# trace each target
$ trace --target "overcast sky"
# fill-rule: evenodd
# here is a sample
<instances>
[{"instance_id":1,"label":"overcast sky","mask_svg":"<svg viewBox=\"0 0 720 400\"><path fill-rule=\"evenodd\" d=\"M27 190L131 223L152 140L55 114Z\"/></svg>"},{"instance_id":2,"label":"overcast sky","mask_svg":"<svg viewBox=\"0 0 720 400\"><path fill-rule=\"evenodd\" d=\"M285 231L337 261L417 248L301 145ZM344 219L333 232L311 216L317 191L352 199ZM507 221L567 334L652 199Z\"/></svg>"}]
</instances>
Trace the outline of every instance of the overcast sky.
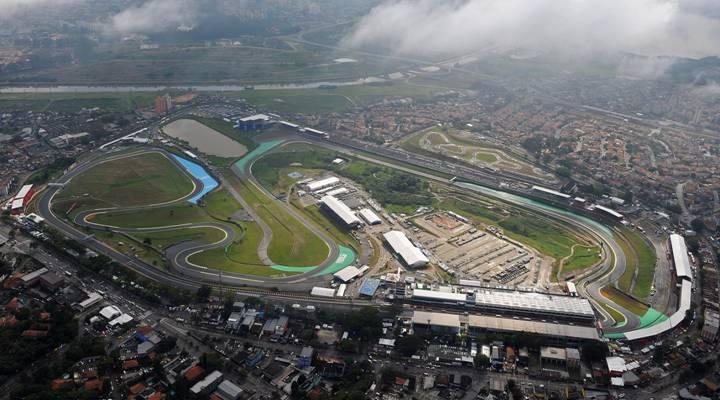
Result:
<instances>
[{"instance_id":1,"label":"overcast sky","mask_svg":"<svg viewBox=\"0 0 720 400\"><path fill-rule=\"evenodd\" d=\"M487 46L499 46L505 49L520 48L577 53L599 53L609 51L629 51L643 54L688 56L695 57L720 54L720 0L445 0L400 0L387 2L375 8L362 19L354 31L342 40L342 44L349 47L389 46L397 53L432 56L463 53Z\"/></svg>"}]
</instances>

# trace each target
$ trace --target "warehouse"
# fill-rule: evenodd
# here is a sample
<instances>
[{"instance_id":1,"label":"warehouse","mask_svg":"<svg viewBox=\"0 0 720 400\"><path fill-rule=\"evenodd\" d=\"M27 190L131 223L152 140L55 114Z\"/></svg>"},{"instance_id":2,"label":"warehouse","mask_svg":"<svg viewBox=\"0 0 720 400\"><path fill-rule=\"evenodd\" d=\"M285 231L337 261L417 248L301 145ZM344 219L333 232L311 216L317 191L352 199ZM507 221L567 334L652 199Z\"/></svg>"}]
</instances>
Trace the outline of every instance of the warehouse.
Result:
<instances>
[{"instance_id":1,"label":"warehouse","mask_svg":"<svg viewBox=\"0 0 720 400\"><path fill-rule=\"evenodd\" d=\"M459 315L441 313L418 311L413 312L412 321L413 331L419 331L430 330L436 333L459 334L461 326Z\"/></svg>"},{"instance_id":2,"label":"warehouse","mask_svg":"<svg viewBox=\"0 0 720 400\"><path fill-rule=\"evenodd\" d=\"M399 255L403 262L410 268L416 268L423 267L429 263L428 258L424 255L420 249L413 245L403 232L397 231L390 231L383 235L385 239L395 253Z\"/></svg>"},{"instance_id":3,"label":"warehouse","mask_svg":"<svg viewBox=\"0 0 720 400\"><path fill-rule=\"evenodd\" d=\"M93 292L88 295L88 298L78 304L78 308L82 311L86 310L101 301L104 298L99 293Z\"/></svg>"},{"instance_id":4,"label":"warehouse","mask_svg":"<svg viewBox=\"0 0 720 400\"><path fill-rule=\"evenodd\" d=\"M332 196L337 196L348 193L349 191L348 189L344 187L340 187L329 191L328 190L327 195Z\"/></svg>"},{"instance_id":5,"label":"warehouse","mask_svg":"<svg viewBox=\"0 0 720 400\"><path fill-rule=\"evenodd\" d=\"M307 191L313 192L329 187L336 185L340 182L339 178L335 177L330 177L320 180L312 181L306 184Z\"/></svg>"},{"instance_id":6,"label":"warehouse","mask_svg":"<svg viewBox=\"0 0 720 400\"><path fill-rule=\"evenodd\" d=\"M335 295L335 289L322 287L313 287L310 294L313 296L324 297L334 297Z\"/></svg>"},{"instance_id":7,"label":"warehouse","mask_svg":"<svg viewBox=\"0 0 720 400\"><path fill-rule=\"evenodd\" d=\"M351 281L361 275L360 271L357 267L353 266L349 266L333 274L334 278L342 282L346 283Z\"/></svg>"},{"instance_id":8,"label":"warehouse","mask_svg":"<svg viewBox=\"0 0 720 400\"><path fill-rule=\"evenodd\" d=\"M107 320L111 320L121 315L122 313L120 309L118 307L114 306L105 306L99 313L100 315Z\"/></svg>"},{"instance_id":9,"label":"warehouse","mask_svg":"<svg viewBox=\"0 0 720 400\"><path fill-rule=\"evenodd\" d=\"M359 211L360 216L365 220L368 225L376 225L381 223L382 221L381 220L374 212L367 208L364 208Z\"/></svg>"},{"instance_id":10,"label":"warehouse","mask_svg":"<svg viewBox=\"0 0 720 400\"><path fill-rule=\"evenodd\" d=\"M692 274L685 240L680 234L670 234L670 244L676 275L678 279L685 279L692 280Z\"/></svg>"},{"instance_id":11,"label":"warehouse","mask_svg":"<svg viewBox=\"0 0 720 400\"><path fill-rule=\"evenodd\" d=\"M321 201L325 209L329 210L336 218L347 226L351 228L359 226L361 222L355 214L346 204L334 197L329 195L321 198Z\"/></svg>"}]
</instances>

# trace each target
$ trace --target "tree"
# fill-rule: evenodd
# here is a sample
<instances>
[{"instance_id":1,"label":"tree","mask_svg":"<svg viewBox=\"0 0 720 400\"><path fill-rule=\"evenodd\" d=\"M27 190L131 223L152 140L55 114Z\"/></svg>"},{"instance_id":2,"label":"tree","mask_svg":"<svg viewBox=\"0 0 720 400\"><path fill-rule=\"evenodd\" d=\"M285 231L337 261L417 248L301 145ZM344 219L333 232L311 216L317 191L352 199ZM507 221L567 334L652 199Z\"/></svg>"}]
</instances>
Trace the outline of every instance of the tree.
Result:
<instances>
[{"instance_id":1,"label":"tree","mask_svg":"<svg viewBox=\"0 0 720 400\"><path fill-rule=\"evenodd\" d=\"M196 295L196 299L200 302L206 302L208 299L212 291L211 287L207 285L203 285L197 290Z\"/></svg>"},{"instance_id":2,"label":"tree","mask_svg":"<svg viewBox=\"0 0 720 400\"><path fill-rule=\"evenodd\" d=\"M415 354L420 350L424 348L425 343L423 339L416 335L406 335L406 336L396 339L395 345L395 349L401 354L406 357L409 357Z\"/></svg>"},{"instance_id":3,"label":"tree","mask_svg":"<svg viewBox=\"0 0 720 400\"><path fill-rule=\"evenodd\" d=\"M608 354L608 349L606 343L596 342L589 342L582 345L582 353L586 360L591 361L602 361Z\"/></svg>"},{"instance_id":4,"label":"tree","mask_svg":"<svg viewBox=\"0 0 720 400\"><path fill-rule=\"evenodd\" d=\"M488 368L490 365L490 360L486 355L482 354L478 354L475 358L475 365L477 368L484 369Z\"/></svg>"},{"instance_id":5,"label":"tree","mask_svg":"<svg viewBox=\"0 0 720 400\"><path fill-rule=\"evenodd\" d=\"M706 228L706 226L704 222L701 218L694 218L690 223L691 226L693 230L699 233L703 232Z\"/></svg>"}]
</instances>

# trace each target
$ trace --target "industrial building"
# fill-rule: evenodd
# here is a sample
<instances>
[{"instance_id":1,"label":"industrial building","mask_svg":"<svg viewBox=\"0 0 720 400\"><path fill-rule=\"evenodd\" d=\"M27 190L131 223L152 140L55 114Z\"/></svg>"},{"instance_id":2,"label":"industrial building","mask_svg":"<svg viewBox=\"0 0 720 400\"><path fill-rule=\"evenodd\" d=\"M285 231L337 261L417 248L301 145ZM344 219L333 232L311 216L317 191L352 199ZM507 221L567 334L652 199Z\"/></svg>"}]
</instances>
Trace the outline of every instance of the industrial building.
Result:
<instances>
[{"instance_id":1,"label":"industrial building","mask_svg":"<svg viewBox=\"0 0 720 400\"><path fill-rule=\"evenodd\" d=\"M462 292L435 291L422 289L415 289L412 293L411 298L413 302L436 304L474 308L485 312L503 315L507 314L523 317L539 318L551 321L557 320L578 322L592 324L595 320L595 313L589 301L580 297L553 295L541 293L494 289L480 288Z\"/></svg>"},{"instance_id":2,"label":"industrial building","mask_svg":"<svg viewBox=\"0 0 720 400\"><path fill-rule=\"evenodd\" d=\"M339 178L335 177L329 177L319 180L311 181L305 184L306 188L309 192L315 192L325 188L334 186L340 183Z\"/></svg>"},{"instance_id":3,"label":"industrial building","mask_svg":"<svg viewBox=\"0 0 720 400\"><path fill-rule=\"evenodd\" d=\"M414 330L429 330L436 333L453 334L459 334L461 326L459 315L442 313L419 311L414 311L412 318L412 325Z\"/></svg>"},{"instance_id":4,"label":"industrial building","mask_svg":"<svg viewBox=\"0 0 720 400\"><path fill-rule=\"evenodd\" d=\"M88 298L84 300L77 305L80 310L84 311L88 309L102 300L104 298L99 293L93 292L88 295Z\"/></svg>"},{"instance_id":5,"label":"industrial building","mask_svg":"<svg viewBox=\"0 0 720 400\"><path fill-rule=\"evenodd\" d=\"M386 241L393 251L395 253L401 258L405 265L411 268L417 268L426 266L429 262L429 260L420 249L415 246L406 236L403 232L397 231L391 231L384 234L383 235Z\"/></svg>"},{"instance_id":6,"label":"industrial building","mask_svg":"<svg viewBox=\"0 0 720 400\"><path fill-rule=\"evenodd\" d=\"M11 214L17 215L22 214L26 205L27 205L32 198L34 194L33 185L23 185L16 195L6 203L4 207L6 210L10 210Z\"/></svg>"},{"instance_id":7,"label":"industrial building","mask_svg":"<svg viewBox=\"0 0 720 400\"><path fill-rule=\"evenodd\" d=\"M272 119L270 116L263 114L258 114L256 115L250 116L238 119L236 122L235 128L244 131L260 130L264 129L268 127L272 124Z\"/></svg>"},{"instance_id":8,"label":"industrial building","mask_svg":"<svg viewBox=\"0 0 720 400\"><path fill-rule=\"evenodd\" d=\"M216 389L219 385L223 378L223 374L216 370L207 375L205 378L198 382L190 388L190 392L195 396L207 395Z\"/></svg>"},{"instance_id":9,"label":"industrial building","mask_svg":"<svg viewBox=\"0 0 720 400\"><path fill-rule=\"evenodd\" d=\"M462 315L436 312L420 311L414 311L412 318L413 330L429 330L436 333L455 334L465 334L469 337L477 337L486 333L527 333L541 335L545 342L560 345L593 341L599 341L600 337L596 328L591 326L583 326L517 319L483 315Z\"/></svg>"},{"instance_id":10,"label":"industrial building","mask_svg":"<svg viewBox=\"0 0 720 400\"><path fill-rule=\"evenodd\" d=\"M360 215L365 222L369 225L377 225L381 223L382 222L381 220L373 211L368 208L364 208L359 211Z\"/></svg>"},{"instance_id":11,"label":"industrial building","mask_svg":"<svg viewBox=\"0 0 720 400\"><path fill-rule=\"evenodd\" d=\"M357 267L353 266L349 266L333 274L334 278L342 282L347 283L353 280L362 274Z\"/></svg>"},{"instance_id":12,"label":"industrial building","mask_svg":"<svg viewBox=\"0 0 720 400\"><path fill-rule=\"evenodd\" d=\"M83 132L79 133L71 134L66 134L60 135L49 140L53 146L57 148L63 148L71 145L75 143L79 142L90 135L88 132Z\"/></svg>"},{"instance_id":13,"label":"industrial building","mask_svg":"<svg viewBox=\"0 0 720 400\"><path fill-rule=\"evenodd\" d=\"M347 227L354 228L361 225L361 221L349 207L341 201L334 197L329 195L321 198L321 202L326 210L330 211L335 217Z\"/></svg>"}]
</instances>

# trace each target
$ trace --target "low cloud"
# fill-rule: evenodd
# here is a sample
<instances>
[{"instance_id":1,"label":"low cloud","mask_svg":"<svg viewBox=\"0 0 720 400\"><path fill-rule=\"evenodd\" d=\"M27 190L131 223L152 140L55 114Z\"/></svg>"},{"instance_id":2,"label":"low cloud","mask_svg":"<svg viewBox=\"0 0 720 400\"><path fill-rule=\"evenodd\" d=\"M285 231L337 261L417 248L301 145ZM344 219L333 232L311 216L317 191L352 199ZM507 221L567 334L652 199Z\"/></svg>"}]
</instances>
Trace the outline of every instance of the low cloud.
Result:
<instances>
[{"instance_id":1,"label":"low cloud","mask_svg":"<svg viewBox=\"0 0 720 400\"><path fill-rule=\"evenodd\" d=\"M355 48L387 47L396 53L420 56L441 56L465 53L491 46L502 50L527 49L575 54L598 54L621 51L652 55L684 56L695 57L720 54L720 1L714 0L463 0L401 0L386 2L370 11L342 41L342 45Z\"/></svg>"},{"instance_id":2,"label":"low cloud","mask_svg":"<svg viewBox=\"0 0 720 400\"><path fill-rule=\"evenodd\" d=\"M79 3L84 0L0 0L0 19L11 17L19 12L30 11L36 11L41 7L60 7L72 4Z\"/></svg>"},{"instance_id":3,"label":"low cloud","mask_svg":"<svg viewBox=\"0 0 720 400\"><path fill-rule=\"evenodd\" d=\"M149 0L141 5L128 8L117 14L111 17L109 27L106 31L111 34L140 34L161 32L176 29L181 26L191 26L195 25L201 12L200 2L196 0Z\"/></svg>"}]
</instances>

